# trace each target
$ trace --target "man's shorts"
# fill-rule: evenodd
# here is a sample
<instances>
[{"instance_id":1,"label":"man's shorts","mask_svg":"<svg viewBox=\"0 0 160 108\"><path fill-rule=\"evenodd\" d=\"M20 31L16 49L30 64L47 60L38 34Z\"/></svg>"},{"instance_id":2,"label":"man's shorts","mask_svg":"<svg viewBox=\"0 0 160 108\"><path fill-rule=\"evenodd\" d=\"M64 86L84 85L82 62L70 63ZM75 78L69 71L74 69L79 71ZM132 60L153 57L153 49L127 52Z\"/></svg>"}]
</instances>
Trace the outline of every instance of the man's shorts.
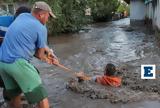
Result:
<instances>
[{"instance_id":1,"label":"man's shorts","mask_svg":"<svg viewBox=\"0 0 160 108\"><path fill-rule=\"evenodd\" d=\"M26 98L30 104L33 104L39 102L45 98L47 97L47 93L43 86L39 75L37 71L34 67L33 65L32 65L27 61L23 59L19 59L12 63L6 63L0 62L0 74L4 83L5 87L7 93L10 98L12 98L18 95L22 92L23 92Z\"/></svg>"}]
</instances>

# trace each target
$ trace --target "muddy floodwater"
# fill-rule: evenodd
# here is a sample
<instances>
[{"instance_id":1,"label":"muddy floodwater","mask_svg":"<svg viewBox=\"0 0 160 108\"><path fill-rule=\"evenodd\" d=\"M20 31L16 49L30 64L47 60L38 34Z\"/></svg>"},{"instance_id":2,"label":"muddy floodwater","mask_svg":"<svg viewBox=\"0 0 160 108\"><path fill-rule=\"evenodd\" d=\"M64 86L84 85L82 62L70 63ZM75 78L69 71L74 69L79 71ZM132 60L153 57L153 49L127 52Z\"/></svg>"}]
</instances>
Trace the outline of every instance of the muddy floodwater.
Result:
<instances>
[{"instance_id":1,"label":"muddy floodwater","mask_svg":"<svg viewBox=\"0 0 160 108\"><path fill-rule=\"evenodd\" d=\"M59 36L54 37L50 36L48 40L49 42L49 46L52 48L62 64L69 68L73 69L75 72L82 71L91 76L103 74L104 66L108 63L113 63L117 66L119 70L119 74L122 78L122 86L117 88L109 87L102 86L94 82L86 81L78 84L77 80L73 74L69 72L65 72L63 69L40 62L36 59L32 60L33 64L38 67L45 86L48 92L51 105L52 108L159 108L160 106L160 55L160 51L159 44L157 40L154 35L143 27L130 27L130 19L127 18L116 21L105 23L100 23L89 25L86 29L74 34L63 34ZM141 64L155 64L157 72L156 75L156 79L152 80L141 80Z\"/></svg>"}]
</instances>

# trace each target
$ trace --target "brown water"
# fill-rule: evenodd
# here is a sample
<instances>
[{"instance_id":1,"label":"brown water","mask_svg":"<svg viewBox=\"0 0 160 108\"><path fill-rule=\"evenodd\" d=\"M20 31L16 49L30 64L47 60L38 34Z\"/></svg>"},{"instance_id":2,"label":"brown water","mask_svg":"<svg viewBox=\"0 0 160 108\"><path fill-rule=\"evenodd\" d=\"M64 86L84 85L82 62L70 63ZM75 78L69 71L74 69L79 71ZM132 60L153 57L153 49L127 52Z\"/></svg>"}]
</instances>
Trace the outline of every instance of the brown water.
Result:
<instances>
[{"instance_id":1,"label":"brown water","mask_svg":"<svg viewBox=\"0 0 160 108\"><path fill-rule=\"evenodd\" d=\"M107 23L100 23L88 26L89 32L81 31L80 33L72 34L64 34L60 36L54 37L49 37L49 43L51 47L52 47L62 63L66 66L71 68L77 71L82 70L86 73L91 75L98 74L102 74L103 68L107 63L111 62L115 64L120 67L125 67L133 73L126 72L129 74L124 77L124 82L130 83L126 86L122 87L122 89L127 87L128 91L133 90L135 94L130 94L132 96L136 95L136 92L139 93L139 90L143 93L143 97L142 95L136 96L134 102L131 101L125 104L120 102L121 103L111 104L107 99L91 99L83 94L75 93L65 88L67 82L71 76L75 77L70 74L65 73L62 69L58 68L52 68L52 71L58 73L55 75L53 75L53 82L47 79L46 83L48 83L51 85L56 85L56 87L52 87L52 86L48 88L52 95L50 96L53 101L53 105L58 108L109 108L152 108L154 105L154 108L159 108L160 105L159 100L160 95L155 92L150 91L152 88L151 84L157 85L156 91L159 87L159 79L157 82L153 81L146 82L146 81L140 79L140 76L137 76L137 71L140 75L140 68L141 64L156 64L158 67L160 62L159 55L159 49L153 34L148 32L145 28L139 27L133 27L135 28L129 26L129 18ZM146 98L145 95L149 95L146 97L153 97L151 98ZM141 90L137 88L141 85ZM129 92L125 91L127 93L131 93ZM139 82L138 84L135 82Z\"/></svg>"},{"instance_id":2,"label":"brown water","mask_svg":"<svg viewBox=\"0 0 160 108\"><path fill-rule=\"evenodd\" d=\"M133 94L128 95L130 96L134 96L135 100L124 103L120 102L116 103L110 103L109 99L92 99L85 94L81 94L78 92L74 92L66 88L67 83L71 77L75 78L74 74L64 72L66 71L57 67L48 65L44 63L40 62L35 59L32 61L39 69L41 73L42 78L47 89L48 90L50 102L53 108L159 108L160 106L159 100L160 100L159 92L160 88L159 78L155 81L156 80L145 81L140 79L140 68L141 64L155 64L159 67L160 60L159 49L157 45L156 40L152 34L147 32L145 28L141 27L130 27L128 18L122 20L106 23L100 23L91 25L87 27L88 31L81 31L75 34L63 34L59 36L53 37L49 37L49 46L54 49L55 54L57 55L61 63L70 68L76 71L83 70L87 74L92 75L99 74L103 74L103 68L107 63L111 62L115 64L119 67L124 68L127 70L123 77L124 79L123 86L119 89L127 89L126 93L130 93L131 90ZM156 92L151 90L153 87L152 85L156 86L154 89L158 90ZM135 94L141 92L144 94L138 96ZM151 96L153 98L147 98ZM143 98L139 98L142 96Z\"/></svg>"}]
</instances>

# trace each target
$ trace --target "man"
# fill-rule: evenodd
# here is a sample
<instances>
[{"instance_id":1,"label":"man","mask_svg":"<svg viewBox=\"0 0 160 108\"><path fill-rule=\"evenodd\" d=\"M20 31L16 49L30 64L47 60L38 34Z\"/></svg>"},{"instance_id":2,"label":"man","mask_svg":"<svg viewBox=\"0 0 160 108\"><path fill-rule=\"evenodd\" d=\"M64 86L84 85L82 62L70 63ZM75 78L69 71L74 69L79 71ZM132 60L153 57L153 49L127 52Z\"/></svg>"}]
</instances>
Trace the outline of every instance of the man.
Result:
<instances>
[{"instance_id":1,"label":"man","mask_svg":"<svg viewBox=\"0 0 160 108\"><path fill-rule=\"evenodd\" d=\"M38 103L38 107L41 108L49 108L49 104L46 91L43 86L41 80L37 71L29 62L33 56L37 57L41 60L45 61L50 64L55 64L59 63L55 56L52 53L49 49L46 44L47 38L47 30L45 26L44 26L48 20L49 16L51 16L55 18L55 15L53 14L49 5L44 2L35 2L32 9L31 14L29 13L24 13L18 16L15 21L11 24L7 31L3 42L0 48L0 74L4 83L6 91L10 99L10 105L15 108L20 108L21 106L21 92L23 92L26 98L30 104L33 104ZM45 54L49 55L51 56L45 56L47 55Z\"/></svg>"},{"instance_id":2,"label":"man","mask_svg":"<svg viewBox=\"0 0 160 108\"><path fill-rule=\"evenodd\" d=\"M30 13L31 11L31 9L25 6L21 6L17 8L15 13L14 16L0 16L0 21L1 19L0 24L0 45L1 47L1 43L3 42L3 39L8 28L11 24L16 18L17 17L21 14L24 13ZM5 89L3 81L1 77L0 78L0 87L4 88L3 91L3 97L5 101L9 101L9 100L6 95L7 95L5 91Z\"/></svg>"}]
</instances>

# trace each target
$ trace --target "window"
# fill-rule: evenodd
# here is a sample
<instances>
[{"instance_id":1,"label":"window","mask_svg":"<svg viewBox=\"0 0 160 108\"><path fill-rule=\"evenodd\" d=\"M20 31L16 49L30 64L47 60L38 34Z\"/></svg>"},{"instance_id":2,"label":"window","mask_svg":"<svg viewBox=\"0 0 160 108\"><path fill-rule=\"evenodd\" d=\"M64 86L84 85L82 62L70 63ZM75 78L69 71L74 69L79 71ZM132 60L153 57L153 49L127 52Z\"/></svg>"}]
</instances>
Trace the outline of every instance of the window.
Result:
<instances>
[{"instance_id":1,"label":"window","mask_svg":"<svg viewBox=\"0 0 160 108\"><path fill-rule=\"evenodd\" d=\"M6 4L0 4L0 16L13 15L15 10L14 9L14 5L13 4L9 4L5 3Z\"/></svg>"}]
</instances>

